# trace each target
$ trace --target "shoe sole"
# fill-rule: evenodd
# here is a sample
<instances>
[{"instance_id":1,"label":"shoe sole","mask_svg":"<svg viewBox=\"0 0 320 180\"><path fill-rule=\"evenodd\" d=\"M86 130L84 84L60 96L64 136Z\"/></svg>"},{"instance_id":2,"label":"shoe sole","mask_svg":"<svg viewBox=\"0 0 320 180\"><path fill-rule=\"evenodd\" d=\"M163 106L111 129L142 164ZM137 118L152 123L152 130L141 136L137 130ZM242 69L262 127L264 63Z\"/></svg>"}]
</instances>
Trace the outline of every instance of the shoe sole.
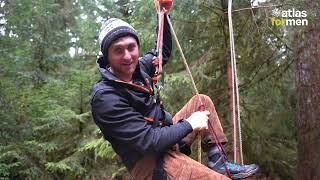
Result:
<instances>
[{"instance_id":1,"label":"shoe sole","mask_svg":"<svg viewBox=\"0 0 320 180\"><path fill-rule=\"evenodd\" d=\"M233 174L231 178L234 180L237 179L244 179L254 175L259 169L259 167L256 168L251 170L251 171L244 173Z\"/></svg>"}]
</instances>

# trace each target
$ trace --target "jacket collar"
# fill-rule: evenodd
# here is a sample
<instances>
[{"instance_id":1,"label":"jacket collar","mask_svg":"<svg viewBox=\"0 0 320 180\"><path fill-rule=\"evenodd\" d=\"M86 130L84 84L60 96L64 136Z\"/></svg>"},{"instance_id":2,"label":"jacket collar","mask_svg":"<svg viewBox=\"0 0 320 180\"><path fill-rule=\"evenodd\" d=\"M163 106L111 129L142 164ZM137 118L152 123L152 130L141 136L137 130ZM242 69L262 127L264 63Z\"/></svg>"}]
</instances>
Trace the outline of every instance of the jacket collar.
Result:
<instances>
[{"instance_id":1,"label":"jacket collar","mask_svg":"<svg viewBox=\"0 0 320 180\"><path fill-rule=\"evenodd\" d=\"M123 84L131 86L150 93L153 93L153 89L151 84L150 83L150 79L146 73L140 68L140 62L138 63L135 71L133 75L133 79L135 80L139 75L143 79L139 79L139 81L143 81L143 85L144 84L147 86L143 86L131 83L125 82L121 80L116 76L108 70L109 63L105 63L107 62L109 62L104 59L103 55L97 58L96 65L101 75L102 79L109 81L113 81L114 82Z\"/></svg>"},{"instance_id":2,"label":"jacket collar","mask_svg":"<svg viewBox=\"0 0 320 180\"><path fill-rule=\"evenodd\" d=\"M103 56L102 56L98 58L96 62L96 65L100 73L102 78L106 80L111 80L115 81L116 80L120 80L120 79L110 72L107 68L107 66L110 64L106 63L106 62Z\"/></svg>"}]
</instances>

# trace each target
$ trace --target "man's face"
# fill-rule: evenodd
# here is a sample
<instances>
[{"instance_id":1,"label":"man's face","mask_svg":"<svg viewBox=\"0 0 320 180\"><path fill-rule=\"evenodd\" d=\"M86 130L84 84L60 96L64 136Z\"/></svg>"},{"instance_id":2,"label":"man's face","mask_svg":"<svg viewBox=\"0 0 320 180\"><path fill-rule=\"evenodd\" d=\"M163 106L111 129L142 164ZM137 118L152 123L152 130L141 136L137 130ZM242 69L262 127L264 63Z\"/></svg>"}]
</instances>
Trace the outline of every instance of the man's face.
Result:
<instances>
[{"instance_id":1,"label":"man's face","mask_svg":"<svg viewBox=\"0 0 320 180\"><path fill-rule=\"evenodd\" d=\"M139 53L137 41L133 37L129 36L125 36L118 39L110 45L109 49L108 50L108 59L113 72L118 78L122 80L127 82L132 80L132 76L134 72L138 62Z\"/></svg>"}]
</instances>

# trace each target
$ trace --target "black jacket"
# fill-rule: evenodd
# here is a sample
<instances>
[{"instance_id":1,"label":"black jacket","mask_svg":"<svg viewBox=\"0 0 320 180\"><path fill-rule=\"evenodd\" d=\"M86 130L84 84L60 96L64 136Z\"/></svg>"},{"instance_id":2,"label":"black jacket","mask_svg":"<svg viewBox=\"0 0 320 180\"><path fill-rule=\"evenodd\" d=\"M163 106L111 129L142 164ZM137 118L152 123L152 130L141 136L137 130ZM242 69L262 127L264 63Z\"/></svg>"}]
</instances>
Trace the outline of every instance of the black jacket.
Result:
<instances>
[{"instance_id":1,"label":"black jacket","mask_svg":"<svg viewBox=\"0 0 320 180\"><path fill-rule=\"evenodd\" d=\"M153 82L152 78L156 68L152 64L152 60L154 53L150 52L140 58L133 78L133 83L123 82L116 77L106 68L108 65L102 56L97 61L97 66L101 74L102 78L93 88L91 105L92 109L92 114L95 122L101 130L106 140L110 142L114 150L121 158L125 166L130 170L134 167L135 163L145 155L150 153L155 155L163 152L175 144L192 131L191 125L185 121L173 125L161 127L158 123L163 117L164 112L161 108L153 89ZM171 37L170 30L167 23L165 23L164 33L163 60L164 65L167 62L171 52Z\"/></svg>"}]
</instances>

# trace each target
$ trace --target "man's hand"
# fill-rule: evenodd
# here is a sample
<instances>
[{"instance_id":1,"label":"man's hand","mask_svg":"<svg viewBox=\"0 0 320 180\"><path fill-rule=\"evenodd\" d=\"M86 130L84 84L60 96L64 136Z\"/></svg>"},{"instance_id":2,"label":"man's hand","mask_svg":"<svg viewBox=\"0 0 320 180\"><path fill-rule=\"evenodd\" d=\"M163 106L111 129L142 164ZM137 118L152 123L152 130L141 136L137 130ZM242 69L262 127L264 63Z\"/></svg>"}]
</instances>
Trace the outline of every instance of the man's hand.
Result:
<instances>
[{"instance_id":1,"label":"man's hand","mask_svg":"<svg viewBox=\"0 0 320 180\"><path fill-rule=\"evenodd\" d=\"M159 64L159 58L156 56L154 56L152 60L152 63L156 68Z\"/></svg>"},{"instance_id":2,"label":"man's hand","mask_svg":"<svg viewBox=\"0 0 320 180\"><path fill-rule=\"evenodd\" d=\"M166 10L168 12L172 9L173 3L173 1L171 0L154 0L155 5L157 10L159 10L161 3Z\"/></svg>"},{"instance_id":3,"label":"man's hand","mask_svg":"<svg viewBox=\"0 0 320 180\"><path fill-rule=\"evenodd\" d=\"M185 120L189 122L193 129L194 130L208 129L208 117L210 114L210 112L208 111L199 111L195 112L188 118Z\"/></svg>"}]
</instances>

